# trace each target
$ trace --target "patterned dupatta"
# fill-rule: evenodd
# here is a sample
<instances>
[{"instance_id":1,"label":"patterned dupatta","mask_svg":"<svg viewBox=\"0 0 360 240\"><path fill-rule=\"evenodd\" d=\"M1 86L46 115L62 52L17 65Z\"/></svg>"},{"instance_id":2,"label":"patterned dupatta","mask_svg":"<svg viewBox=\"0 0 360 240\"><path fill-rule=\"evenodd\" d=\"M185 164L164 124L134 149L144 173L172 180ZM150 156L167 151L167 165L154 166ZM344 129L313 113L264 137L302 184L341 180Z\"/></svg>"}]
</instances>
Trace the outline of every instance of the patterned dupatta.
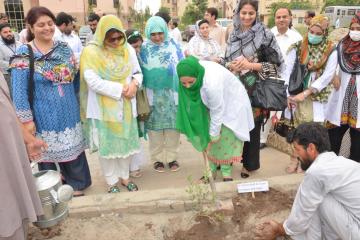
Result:
<instances>
[{"instance_id":1,"label":"patterned dupatta","mask_svg":"<svg viewBox=\"0 0 360 240\"><path fill-rule=\"evenodd\" d=\"M84 49L81 56L80 65L80 95L81 117L84 122L86 122L86 114L88 95L87 85L84 79L84 71L88 69L93 71L100 77L105 80L126 84L126 79L132 72L132 67L125 35L121 21L115 15L108 15L101 18L94 36L94 41L90 42ZM118 101L103 95L97 94L97 102L101 110L101 119L114 133L122 135L125 137L129 134L124 132L125 129L121 123L130 123L132 118L131 105L130 100L124 99ZM115 29L123 33L124 38L124 42L116 48L111 48L104 45L106 34L110 29Z\"/></svg>"},{"instance_id":2,"label":"patterned dupatta","mask_svg":"<svg viewBox=\"0 0 360 240\"><path fill-rule=\"evenodd\" d=\"M349 34L342 39L338 45L338 56L339 64L342 70L350 74L359 75L360 73L360 41L354 41L350 38ZM360 12L358 12L354 17L351 22L350 27L352 23L356 23L360 24Z\"/></svg>"},{"instance_id":3,"label":"patterned dupatta","mask_svg":"<svg viewBox=\"0 0 360 240\"><path fill-rule=\"evenodd\" d=\"M168 37L168 29L165 21L161 17L155 16L149 19L146 24L145 33L147 39L142 45L140 53L140 63L144 77L143 84L145 87L153 90L170 89L176 92L178 91L179 80L176 71L176 66L179 60L183 58L182 52L179 46L174 41ZM160 44L153 43L151 40L151 33L164 33L164 42Z\"/></svg>"},{"instance_id":4,"label":"patterned dupatta","mask_svg":"<svg viewBox=\"0 0 360 240\"><path fill-rule=\"evenodd\" d=\"M328 59L332 52L335 50L336 46L328 37L328 18L322 15L317 15L311 21L310 29L313 26L317 26L321 28L324 32L324 36L322 42L316 45L309 44L308 39L308 35L305 36L301 45L299 49L299 60L300 64L306 65L309 71L304 80L304 86L308 88L310 77L311 72L316 72L316 76L315 79L319 78L323 73L325 69ZM313 101L323 102L327 102L329 96L331 92L332 87L330 84L318 93L311 95Z\"/></svg>"}]
</instances>

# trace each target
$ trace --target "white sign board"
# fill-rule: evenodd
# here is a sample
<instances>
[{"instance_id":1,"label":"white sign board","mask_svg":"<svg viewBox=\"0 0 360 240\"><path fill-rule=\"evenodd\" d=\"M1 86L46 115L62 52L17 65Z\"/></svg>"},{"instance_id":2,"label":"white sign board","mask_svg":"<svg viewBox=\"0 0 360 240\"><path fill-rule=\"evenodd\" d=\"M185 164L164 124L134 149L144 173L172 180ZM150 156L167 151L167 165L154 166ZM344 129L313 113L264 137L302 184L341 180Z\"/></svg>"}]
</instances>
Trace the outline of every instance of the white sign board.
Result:
<instances>
[{"instance_id":1,"label":"white sign board","mask_svg":"<svg viewBox=\"0 0 360 240\"><path fill-rule=\"evenodd\" d=\"M270 191L269 190L269 182L267 181L258 181L256 182L252 182L237 184L238 193L256 192Z\"/></svg>"}]
</instances>

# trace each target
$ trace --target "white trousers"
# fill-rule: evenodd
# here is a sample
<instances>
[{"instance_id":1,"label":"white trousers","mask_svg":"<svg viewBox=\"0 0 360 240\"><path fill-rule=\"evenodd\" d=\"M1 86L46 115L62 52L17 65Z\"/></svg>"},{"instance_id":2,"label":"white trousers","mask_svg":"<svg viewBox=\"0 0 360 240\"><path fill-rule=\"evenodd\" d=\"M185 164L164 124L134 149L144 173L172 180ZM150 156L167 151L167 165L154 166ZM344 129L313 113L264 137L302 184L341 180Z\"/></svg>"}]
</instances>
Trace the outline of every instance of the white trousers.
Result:
<instances>
[{"instance_id":1,"label":"white trousers","mask_svg":"<svg viewBox=\"0 0 360 240\"><path fill-rule=\"evenodd\" d=\"M107 159L101 158L99 159L103 174L108 185L111 186L115 185L119 180L120 178L124 180L130 179L129 178L130 163L133 156L132 154L131 156L130 156L126 158L117 158Z\"/></svg>"},{"instance_id":2,"label":"white trousers","mask_svg":"<svg viewBox=\"0 0 360 240\"><path fill-rule=\"evenodd\" d=\"M140 167L144 165L146 161L145 158L144 150L142 144L140 144L140 152L133 155L130 165L130 171L135 171L140 170Z\"/></svg>"},{"instance_id":3,"label":"white trousers","mask_svg":"<svg viewBox=\"0 0 360 240\"><path fill-rule=\"evenodd\" d=\"M290 236L295 240L360 240L360 216L355 216L350 213L344 206L334 199L331 195L327 195L324 199L319 208L311 221L310 227L306 233L298 235Z\"/></svg>"},{"instance_id":4,"label":"white trousers","mask_svg":"<svg viewBox=\"0 0 360 240\"><path fill-rule=\"evenodd\" d=\"M282 112L280 111L271 111L270 113L270 117L264 126L264 129L261 129L260 138L260 143L266 143L267 141L268 135L272 126L272 117L277 113L276 115L278 119L280 119Z\"/></svg>"},{"instance_id":5,"label":"white trousers","mask_svg":"<svg viewBox=\"0 0 360 240\"><path fill-rule=\"evenodd\" d=\"M168 163L177 160L179 144L180 134L178 131L171 129L164 129L166 130L152 131L148 131L149 139L149 146L151 161L154 162L158 161L163 163L164 161Z\"/></svg>"}]
</instances>

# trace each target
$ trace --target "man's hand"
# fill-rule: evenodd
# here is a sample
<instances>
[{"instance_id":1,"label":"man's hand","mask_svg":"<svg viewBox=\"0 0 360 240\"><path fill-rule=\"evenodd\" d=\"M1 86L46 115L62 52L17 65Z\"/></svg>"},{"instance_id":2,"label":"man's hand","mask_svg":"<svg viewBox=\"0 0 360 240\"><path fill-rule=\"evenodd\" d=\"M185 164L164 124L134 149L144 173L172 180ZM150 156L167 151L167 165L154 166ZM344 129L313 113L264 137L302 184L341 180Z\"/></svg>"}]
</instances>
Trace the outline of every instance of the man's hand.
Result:
<instances>
[{"instance_id":1,"label":"man's hand","mask_svg":"<svg viewBox=\"0 0 360 240\"><path fill-rule=\"evenodd\" d=\"M256 226L256 235L255 240L273 240L277 237L280 236L284 236L284 232L283 228L281 224L273 220L271 220L266 222L265 222Z\"/></svg>"}]
</instances>

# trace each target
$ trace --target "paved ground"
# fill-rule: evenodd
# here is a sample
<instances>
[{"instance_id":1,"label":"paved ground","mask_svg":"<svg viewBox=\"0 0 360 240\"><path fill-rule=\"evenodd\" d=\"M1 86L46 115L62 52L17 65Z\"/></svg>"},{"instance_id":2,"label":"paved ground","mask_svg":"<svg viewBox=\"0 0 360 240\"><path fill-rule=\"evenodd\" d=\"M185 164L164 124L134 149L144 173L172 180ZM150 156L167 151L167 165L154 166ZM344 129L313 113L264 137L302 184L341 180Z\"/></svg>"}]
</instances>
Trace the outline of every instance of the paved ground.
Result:
<instances>
[{"instance_id":1,"label":"paved ground","mask_svg":"<svg viewBox=\"0 0 360 240\"><path fill-rule=\"evenodd\" d=\"M160 173L156 172L152 169L152 165L149 160L142 169L143 176L132 180L138 185L140 190L149 190L165 188L179 188L187 186L189 184L187 179L190 175L194 179L201 177L204 170L204 162L202 156L202 154L194 150L184 137L181 138L180 152L178 160L182 168L177 172L171 172L168 170L164 173ZM251 174L250 178L258 179L276 176L286 175L285 168L289 160L289 156L272 148L268 147L261 151L261 168L257 171ZM98 159L98 155L96 154L87 154L92 175L93 185L86 190L85 194L89 195L104 193L108 190L104 179L102 175ZM238 180L240 177L241 164L235 164L233 174L234 179ZM148 142L144 140L143 144L145 151L145 155L148 159L149 154L148 149ZM221 181L222 177L219 177L217 181ZM127 191L124 187L122 191Z\"/></svg>"}]
</instances>

